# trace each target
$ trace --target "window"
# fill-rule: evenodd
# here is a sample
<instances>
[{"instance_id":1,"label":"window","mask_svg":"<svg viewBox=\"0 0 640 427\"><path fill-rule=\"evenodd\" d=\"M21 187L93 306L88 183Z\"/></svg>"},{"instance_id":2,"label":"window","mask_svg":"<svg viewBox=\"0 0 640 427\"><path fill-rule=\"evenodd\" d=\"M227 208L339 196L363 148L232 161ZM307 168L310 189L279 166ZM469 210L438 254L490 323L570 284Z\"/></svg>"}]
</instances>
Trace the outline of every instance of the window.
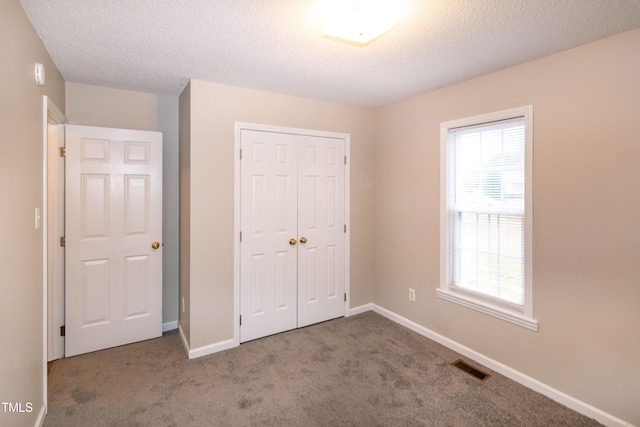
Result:
<instances>
[{"instance_id":1,"label":"window","mask_svg":"<svg viewBox=\"0 0 640 427\"><path fill-rule=\"evenodd\" d=\"M495 113L442 123L441 129L441 282L437 294L442 298L536 331L539 325L533 318L532 232L532 105Z\"/></svg>"}]
</instances>

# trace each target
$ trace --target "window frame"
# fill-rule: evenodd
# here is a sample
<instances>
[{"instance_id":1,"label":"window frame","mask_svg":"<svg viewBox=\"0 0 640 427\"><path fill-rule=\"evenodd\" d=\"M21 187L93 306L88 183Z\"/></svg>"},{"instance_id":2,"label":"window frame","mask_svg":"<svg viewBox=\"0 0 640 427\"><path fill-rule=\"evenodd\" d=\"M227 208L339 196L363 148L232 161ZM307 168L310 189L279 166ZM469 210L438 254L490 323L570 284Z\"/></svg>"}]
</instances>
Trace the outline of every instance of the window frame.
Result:
<instances>
[{"instance_id":1,"label":"window frame","mask_svg":"<svg viewBox=\"0 0 640 427\"><path fill-rule=\"evenodd\" d=\"M539 322L533 318L533 105L519 107L440 123L440 286L435 290L438 297L537 332ZM450 225L449 220L449 208L452 197L452 189L450 183L450 171L452 167L449 156L450 131L456 128L488 125L519 117L523 117L525 128L525 142L524 147L525 177L524 238L524 302L521 307L506 303L502 303L491 297L483 294L451 285L452 266L449 248Z\"/></svg>"}]
</instances>

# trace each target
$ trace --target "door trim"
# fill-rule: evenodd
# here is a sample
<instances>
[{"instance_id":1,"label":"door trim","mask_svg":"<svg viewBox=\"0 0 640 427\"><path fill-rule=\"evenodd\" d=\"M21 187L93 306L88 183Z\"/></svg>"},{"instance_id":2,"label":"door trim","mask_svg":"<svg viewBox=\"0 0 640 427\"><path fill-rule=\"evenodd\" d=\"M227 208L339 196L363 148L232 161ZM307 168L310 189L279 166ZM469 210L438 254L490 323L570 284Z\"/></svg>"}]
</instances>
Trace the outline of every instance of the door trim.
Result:
<instances>
[{"instance_id":1,"label":"door trim","mask_svg":"<svg viewBox=\"0 0 640 427\"><path fill-rule=\"evenodd\" d=\"M346 160L345 171L345 221L346 225L345 242L345 291L346 295L345 306L345 317L349 317L350 297L350 233L351 229L350 220L350 134L334 132L285 127L241 122L235 122L234 141L234 237L233 294L234 298L233 313L233 346L240 346L240 326L239 322L240 316L240 230L240 162L241 130L249 130L297 135L334 138L344 139Z\"/></svg>"},{"instance_id":2,"label":"door trim","mask_svg":"<svg viewBox=\"0 0 640 427\"><path fill-rule=\"evenodd\" d=\"M47 210L45 214L47 224L48 252L47 256L48 310L48 362L64 357L64 337L61 336L60 327L64 325L64 249L59 242L64 233L64 161L60 156L60 150L64 145L64 131L63 126L49 115L47 142L48 155L47 162Z\"/></svg>"},{"instance_id":3,"label":"door trim","mask_svg":"<svg viewBox=\"0 0 640 427\"><path fill-rule=\"evenodd\" d=\"M49 310L59 313L50 303L49 294L50 286L53 296L57 295L62 284L50 281L49 258L51 255L49 252L49 214L56 218L61 213L48 211L49 192L48 191L49 179L48 175L49 171L49 163L48 159L49 147L49 125L58 125L63 123L67 120L64 115L47 95L43 95L43 102L42 141L42 180L42 241L42 257L43 299L42 303L43 319L43 400L45 411L48 403L48 388L47 375L48 371L47 367L49 355L49 345L52 345L56 335L49 328ZM57 257L54 262L61 262ZM60 342L57 343L59 349ZM52 300L51 304L55 304Z\"/></svg>"}]
</instances>

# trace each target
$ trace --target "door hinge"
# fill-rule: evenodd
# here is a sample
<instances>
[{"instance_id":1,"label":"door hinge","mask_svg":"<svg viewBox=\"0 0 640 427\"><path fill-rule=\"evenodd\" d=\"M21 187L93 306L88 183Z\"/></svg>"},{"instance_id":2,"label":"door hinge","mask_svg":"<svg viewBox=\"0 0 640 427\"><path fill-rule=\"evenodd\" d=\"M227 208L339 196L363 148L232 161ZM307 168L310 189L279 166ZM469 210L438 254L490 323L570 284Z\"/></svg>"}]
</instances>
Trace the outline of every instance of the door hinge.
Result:
<instances>
[{"instance_id":1,"label":"door hinge","mask_svg":"<svg viewBox=\"0 0 640 427\"><path fill-rule=\"evenodd\" d=\"M240 160L242 160L242 156L243 152L242 154L242 149L241 148L239 152L239 156Z\"/></svg>"},{"instance_id":2,"label":"door hinge","mask_svg":"<svg viewBox=\"0 0 640 427\"><path fill-rule=\"evenodd\" d=\"M60 247L65 247L65 245L66 241L64 236L63 236L61 237L60 238Z\"/></svg>"},{"instance_id":3,"label":"door hinge","mask_svg":"<svg viewBox=\"0 0 640 427\"><path fill-rule=\"evenodd\" d=\"M345 154L344 159L344 164L347 165L347 157Z\"/></svg>"},{"instance_id":4,"label":"door hinge","mask_svg":"<svg viewBox=\"0 0 640 427\"><path fill-rule=\"evenodd\" d=\"M65 157L66 155L66 148L64 147L59 147L59 153L60 157Z\"/></svg>"},{"instance_id":5,"label":"door hinge","mask_svg":"<svg viewBox=\"0 0 640 427\"><path fill-rule=\"evenodd\" d=\"M239 323L241 327L242 325L242 315L240 315L240 322Z\"/></svg>"},{"instance_id":6,"label":"door hinge","mask_svg":"<svg viewBox=\"0 0 640 427\"><path fill-rule=\"evenodd\" d=\"M344 293L344 302L348 301L347 300L347 295L348 294Z\"/></svg>"},{"instance_id":7,"label":"door hinge","mask_svg":"<svg viewBox=\"0 0 640 427\"><path fill-rule=\"evenodd\" d=\"M242 236L243 238L242 234L242 231L240 231L240 242L242 242Z\"/></svg>"},{"instance_id":8,"label":"door hinge","mask_svg":"<svg viewBox=\"0 0 640 427\"><path fill-rule=\"evenodd\" d=\"M346 235L347 231L347 227L345 223L344 225L344 232Z\"/></svg>"},{"instance_id":9,"label":"door hinge","mask_svg":"<svg viewBox=\"0 0 640 427\"><path fill-rule=\"evenodd\" d=\"M60 326L60 335L61 337L65 337L66 336L65 325L61 325L63 326Z\"/></svg>"}]
</instances>

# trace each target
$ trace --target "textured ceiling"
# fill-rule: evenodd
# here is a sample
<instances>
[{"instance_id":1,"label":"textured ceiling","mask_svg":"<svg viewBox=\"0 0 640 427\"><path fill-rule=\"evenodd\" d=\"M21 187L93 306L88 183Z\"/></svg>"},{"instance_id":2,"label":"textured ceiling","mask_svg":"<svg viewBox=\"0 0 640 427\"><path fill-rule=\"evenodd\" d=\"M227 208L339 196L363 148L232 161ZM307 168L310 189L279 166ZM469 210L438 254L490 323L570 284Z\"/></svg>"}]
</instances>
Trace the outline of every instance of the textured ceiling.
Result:
<instances>
[{"instance_id":1,"label":"textured ceiling","mask_svg":"<svg viewBox=\"0 0 640 427\"><path fill-rule=\"evenodd\" d=\"M369 107L378 107L421 93L551 54L622 32L640 27L640 0L410 0L410 13L404 21L389 32L365 47L342 44L322 37L323 23L316 18L316 0L19 0L65 81L162 94L178 95L190 78Z\"/></svg>"}]
</instances>

